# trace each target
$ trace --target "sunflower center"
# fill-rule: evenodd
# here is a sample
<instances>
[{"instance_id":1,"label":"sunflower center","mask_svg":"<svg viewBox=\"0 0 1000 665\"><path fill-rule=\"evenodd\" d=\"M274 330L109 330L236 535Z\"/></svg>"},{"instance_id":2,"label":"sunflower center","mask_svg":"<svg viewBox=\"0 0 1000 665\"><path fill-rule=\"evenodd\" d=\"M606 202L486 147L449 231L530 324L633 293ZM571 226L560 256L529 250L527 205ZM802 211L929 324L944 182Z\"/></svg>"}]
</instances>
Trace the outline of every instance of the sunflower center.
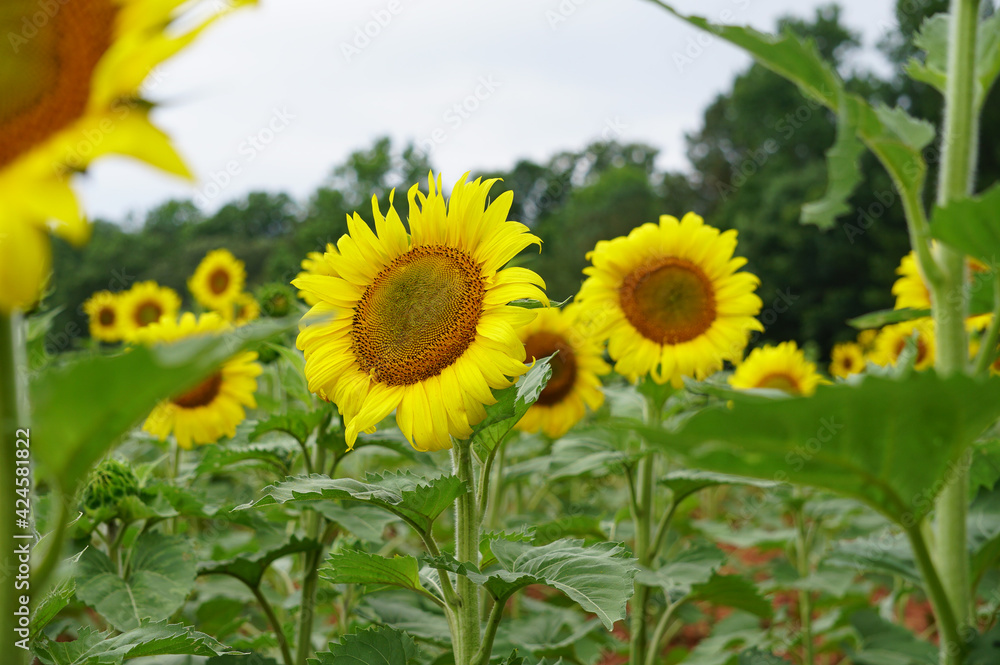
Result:
<instances>
[{"instance_id":1,"label":"sunflower center","mask_svg":"<svg viewBox=\"0 0 1000 665\"><path fill-rule=\"evenodd\" d=\"M144 327L152 323L158 322L163 314L163 310L159 303L151 300L147 300L138 305L135 310L135 320L138 326Z\"/></svg>"},{"instance_id":2,"label":"sunflower center","mask_svg":"<svg viewBox=\"0 0 1000 665\"><path fill-rule=\"evenodd\" d=\"M0 31L8 49L0 63L0 137L0 169L83 116L90 96L91 82L97 64L110 45L119 3L109 0L61 2L51 14L39 10L42 6L34 0L4 0L0 15Z\"/></svg>"},{"instance_id":3,"label":"sunflower center","mask_svg":"<svg viewBox=\"0 0 1000 665\"><path fill-rule=\"evenodd\" d=\"M172 399L173 403L183 408L192 409L208 405L216 398L220 391L222 384L222 376L221 372L217 372L193 388Z\"/></svg>"},{"instance_id":4,"label":"sunflower center","mask_svg":"<svg viewBox=\"0 0 1000 665\"><path fill-rule=\"evenodd\" d=\"M461 250L443 246L419 246L398 257L377 275L356 306L352 322L352 349L362 369L378 381L390 385L409 385L437 375L461 356L475 338L477 325L482 311L485 290L478 265Z\"/></svg>"},{"instance_id":5,"label":"sunflower center","mask_svg":"<svg viewBox=\"0 0 1000 665\"><path fill-rule=\"evenodd\" d=\"M670 257L637 270L627 276L620 287L620 302L627 319L642 335L655 342L662 344L678 344L694 339L709 329L716 316L715 297L711 282L701 269L693 263L685 259Z\"/></svg>"},{"instance_id":6,"label":"sunflower center","mask_svg":"<svg viewBox=\"0 0 1000 665\"><path fill-rule=\"evenodd\" d=\"M575 384L577 373L577 365L575 356L569 344L560 335L542 331L529 336L525 342L526 354L527 358L534 359L544 358L558 351L551 360L552 376L541 393L536 403L540 405L547 406L559 403L571 392Z\"/></svg>"},{"instance_id":7,"label":"sunflower center","mask_svg":"<svg viewBox=\"0 0 1000 665\"><path fill-rule=\"evenodd\" d=\"M802 393L797 380L793 377L784 373L773 373L765 376L758 382L758 388L774 389L797 395Z\"/></svg>"},{"instance_id":8,"label":"sunflower center","mask_svg":"<svg viewBox=\"0 0 1000 665\"><path fill-rule=\"evenodd\" d=\"M103 326L112 326L115 322L115 311L111 308L102 308L98 315L98 321Z\"/></svg>"},{"instance_id":9,"label":"sunflower center","mask_svg":"<svg viewBox=\"0 0 1000 665\"><path fill-rule=\"evenodd\" d=\"M216 295L220 295L225 292L230 282L230 276L227 270L223 268L216 268L209 276L208 281L209 289Z\"/></svg>"},{"instance_id":10,"label":"sunflower center","mask_svg":"<svg viewBox=\"0 0 1000 665\"><path fill-rule=\"evenodd\" d=\"M926 358L928 350L926 344L922 338L919 335L916 339L916 358L913 364L919 364ZM902 338L896 343L892 359L897 360L906 347L907 342L909 338Z\"/></svg>"}]
</instances>

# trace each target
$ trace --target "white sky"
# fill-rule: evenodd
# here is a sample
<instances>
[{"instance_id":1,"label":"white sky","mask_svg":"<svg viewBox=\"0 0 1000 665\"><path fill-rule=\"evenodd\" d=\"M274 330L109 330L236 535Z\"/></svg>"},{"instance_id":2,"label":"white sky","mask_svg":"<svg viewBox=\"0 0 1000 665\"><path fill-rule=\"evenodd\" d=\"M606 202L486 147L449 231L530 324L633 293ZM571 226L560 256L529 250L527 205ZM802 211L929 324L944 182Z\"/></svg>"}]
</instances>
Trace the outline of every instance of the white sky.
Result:
<instances>
[{"instance_id":1,"label":"white sky","mask_svg":"<svg viewBox=\"0 0 1000 665\"><path fill-rule=\"evenodd\" d=\"M302 200L352 151L370 146L374 137L389 134L399 149L409 139L430 147L432 163L450 182L468 170L510 167L520 157L542 160L561 149L578 149L600 137L647 142L661 149L660 166L685 169L684 134L699 128L702 111L751 60L718 39L698 47L708 37L644 0L261 0L258 8L239 11L208 30L194 46L160 68L145 94L161 104L153 117L172 137L199 180L191 184L119 158L103 159L79 183L88 215L119 220L131 211L139 214L171 197L194 198L208 212L253 190L285 191ZM719 21L728 9L732 22L770 30L780 14L813 15L816 0L677 0L678 9ZM892 22L893 0L842 0L845 24L860 32L869 51ZM376 36L354 42L366 26ZM686 55L695 56L681 69L675 60ZM878 67L879 58L868 54L863 61Z\"/></svg>"}]
</instances>

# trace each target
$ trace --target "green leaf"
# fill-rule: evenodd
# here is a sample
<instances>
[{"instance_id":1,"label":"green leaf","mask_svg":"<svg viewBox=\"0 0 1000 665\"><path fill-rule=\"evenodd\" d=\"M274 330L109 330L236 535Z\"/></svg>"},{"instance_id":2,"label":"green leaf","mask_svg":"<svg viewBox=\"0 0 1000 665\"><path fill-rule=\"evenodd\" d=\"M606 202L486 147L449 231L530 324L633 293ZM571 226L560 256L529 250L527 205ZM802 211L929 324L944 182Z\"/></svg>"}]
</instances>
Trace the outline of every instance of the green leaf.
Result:
<instances>
[{"instance_id":1,"label":"green leaf","mask_svg":"<svg viewBox=\"0 0 1000 665\"><path fill-rule=\"evenodd\" d=\"M416 662L418 654L417 646L408 635L393 628L375 627L342 637L339 644L331 643L329 652L318 653L316 658L308 661L312 665L347 665L354 663L361 665L411 665Z\"/></svg>"},{"instance_id":2,"label":"green leaf","mask_svg":"<svg viewBox=\"0 0 1000 665\"><path fill-rule=\"evenodd\" d=\"M203 562L197 566L197 575L227 575L240 580L252 588L258 588L267 569L273 562L288 555L305 552L316 551L322 547L318 541L293 535L287 543L259 552L251 554L244 554L228 560Z\"/></svg>"},{"instance_id":3,"label":"green leaf","mask_svg":"<svg viewBox=\"0 0 1000 665\"><path fill-rule=\"evenodd\" d=\"M859 652L849 653L852 662L858 665L938 665L937 650L932 644L918 640L909 630L884 620L873 611L863 610L852 615L851 623L862 637L862 647Z\"/></svg>"},{"instance_id":4,"label":"green leaf","mask_svg":"<svg viewBox=\"0 0 1000 665\"><path fill-rule=\"evenodd\" d=\"M310 412L292 411L286 414L273 415L265 420L258 422L250 434L249 439L254 441L269 433L276 432L283 432L295 438L300 444L305 445L311 435L325 418L329 417L329 413L325 410L318 410Z\"/></svg>"},{"instance_id":5,"label":"green leaf","mask_svg":"<svg viewBox=\"0 0 1000 665\"><path fill-rule=\"evenodd\" d=\"M737 665L789 665L790 660L780 657L769 651L763 651L755 647L750 649L742 651L738 656Z\"/></svg>"},{"instance_id":6,"label":"green leaf","mask_svg":"<svg viewBox=\"0 0 1000 665\"><path fill-rule=\"evenodd\" d=\"M689 496L703 489L721 485L739 485L755 487L765 489L772 489L779 486L779 483L736 475L716 473L697 469L680 469L668 473L658 483L671 489L674 505L678 504Z\"/></svg>"},{"instance_id":7,"label":"green leaf","mask_svg":"<svg viewBox=\"0 0 1000 665\"><path fill-rule=\"evenodd\" d=\"M966 661L966 665L994 665L1000 661L1000 625L994 624L990 630L982 634L978 634L972 639Z\"/></svg>"},{"instance_id":8,"label":"green leaf","mask_svg":"<svg viewBox=\"0 0 1000 665\"><path fill-rule=\"evenodd\" d=\"M838 216L851 211L848 201L861 179L859 160L864 151L864 146L857 138L848 118L844 117L838 123L835 143L826 153L828 180L827 191L821 199L803 205L801 212L801 224L813 224L824 230L832 228Z\"/></svg>"},{"instance_id":9,"label":"green leaf","mask_svg":"<svg viewBox=\"0 0 1000 665\"><path fill-rule=\"evenodd\" d=\"M715 544L698 544L682 551L668 563L656 571L641 570L635 579L647 586L661 587L669 596L683 596L689 594L693 585L704 584L711 580L717 569L724 563L726 556Z\"/></svg>"},{"instance_id":10,"label":"green leaf","mask_svg":"<svg viewBox=\"0 0 1000 665\"><path fill-rule=\"evenodd\" d=\"M770 618L774 612L771 605L758 591L754 583L740 575L721 575L714 572L709 580L693 585L688 597L693 601L703 601L714 605L739 609L763 618Z\"/></svg>"},{"instance_id":11,"label":"green leaf","mask_svg":"<svg viewBox=\"0 0 1000 665\"><path fill-rule=\"evenodd\" d=\"M358 501L372 505L395 514L427 533L435 519L463 493L468 491L467 485L455 476L442 476L426 479L407 472L388 472L382 475L369 474L365 481L346 478L333 479L318 474L293 478L264 489L265 496L253 502L239 506L234 510L243 510L255 507L293 502L300 503L328 500Z\"/></svg>"},{"instance_id":12,"label":"green leaf","mask_svg":"<svg viewBox=\"0 0 1000 665\"><path fill-rule=\"evenodd\" d=\"M229 469L244 470L249 467L259 468L278 473L284 476L290 472L293 459L296 450L274 446L240 446L228 445L207 447L195 471L196 475L216 474Z\"/></svg>"},{"instance_id":13,"label":"green leaf","mask_svg":"<svg viewBox=\"0 0 1000 665\"><path fill-rule=\"evenodd\" d=\"M69 603L76 591L76 582L72 578L64 580L51 589L36 607L32 615L28 633L35 638L41 635L43 630Z\"/></svg>"},{"instance_id":14,"label":"green leaf","mask_svg":"<svg viewBox=\"0 0 1000 665\"><path fill-rule=\"evenodd\" d=\"M1000 559L1000 484L993 489L980 491L969 509L968 522L968 537L972 557L970 573L974 589L988 569Z\"/></svg>"},{"instance_id":15,"label":"green leaf","mask_svg":"<svg viewBox=\"0 0 1000 665\"><path fill-rule=\"evenodd\" d=\"M222 363L237 353L287 328L291 323L260 323L240 328L240 334L212 338L202 337L167 346L133 348L117 356L89 356L66 365L44 370L32 379L30 389L33 412L33 450L43 476L59 485L65 494L72 494L91 467L125 433L147 416L159 401L189 388L212 373Z\"/></svg>"},{"instance_id":16,"label":"green leaf","mask_svg":"<svg viewBox=\"0 0 1000 665\"><path fill-rule=\"evenodd\" d=\"M46 637L41 638L34 648L36 655L49 665L120 665L127 659L172 655L189 655L207 657L231 654L238 654L209 636L182 625L143 621L140 625L117 636L111 631L103 633L88 627L81 628L77 640L72 642L56 642Z\"/></svg>"},{"instance_id":17,"label":"green leaf","mask_svg":"<svg viewBox=\"0 0 1000 665\"><path fill-rule=\"evenodd\" d=\"M397 556L389 558L356 550L346 550L341 552L330 554L327 560L329 567L325 567L320 570L320 575L329 582L339 584L384 585L399 587L426 594L428 593L421 584L419 576L419 564L413 556Z\"/></svg>"},{"instance_id":18,"label":"green leaf","mask_svg":"<svg viewBox=\"0 0 1000 665\"><path fill-rule=\"evenodd\" d=\"M241 655L226 655L209 658L205 665L279 665L278 661L272 658L266 657L256 653Z\"/></svg>"},{"instance_id":19,"label":"green leaf","mask_svg":"<svg viewBox=\"0 0 1000 665\"><path fill-rule=\"evenodd\" d=\"M856 573L876 573L903 578L918 586L922 585L922 579L917 569L909 543L903 535L887 541L884 535L878 537L839 542L824 558L824 562L830 566L852 570Z\"/></svg>"},{"instance_id":20,"label":"green leaf","mask_svg":"<svg viewBox=\"0 0 1000 665\"><path fill-rule=\"evenodd\" d=\"M684 661L684 665L738 665L739 655L734 649L744 650L763 647L768 637L760 627L760 621L757 617L741 612L735 612L713 626L711 636L700 641Z\"/></svg>"},{"instance_id":21,"label":"green leaf","mask_svg":"<svg viewBox=\"0 0 1000 665\"><path fill-rule=\"evenodd\" d=\"M1000 229L997 221L1000 217L1000 184L996 184L980 195L954 200L942 207L936 207L932 215L931 234L936 238L959 250L984 262L989 266L996 266L1000 258Z\"/></svg>"},{"instance_id":22,"label":"green leaf","mask_svg":"<svg viewBox=\"0 0 1000 665\"><path fill-rule=\"evenodd\" d=\"M643 432L646 439L668 450L687 454L691 465L713 471L818 487L863 501L906 528L912 527L929 512L946 475L974 439L1000 415L1000 380L979 381L963 375L941 378L929 370L901 380L871 376L854 385L843 384L819 386L814 396L764 401L754 396L732 395L730 408L707 408L685 421L677 433L647 428Z\"/></svg>"},{"instance_id":23,"label":"green leaf","mask_svg":"<svg viewBox=\"0 0 1000 665\"><path fill-rule=\"evenodd\" d=\"M349 503L317 502L314 506L315 510L324 516L327 520L336 524L357 538L370 543L382 543L384 531L388 525L399 521L399 517L380 508L370 505L353 502Z\"/></svg>"},{"instance_id":24,"label":"green leaf","mask_svg":"<svg viewBox=\"0 0 1000 665\"><path fill-rule=\"evenodd\" d=\"M505 389L493 392L497 402L486 407L486 418L473 428L473 432L470 438L482 460L492 453L528 410L537 400L552 374L551 357L536 360L533 367L519 379L516 384Z\"/></svg>"},{"instance_id":25,"label":"green leaf","mask_svg":"<svg viewBox=\"0 0 1000 665\"><path fill-rule=\"evenodd\" d=\"M421 640L443 647L451 647L451 638L447 619L440 607L422 596L405 591L392 589L375 595L366 596L362 603L362 611L372 619L400 630Z\"/></svg>"},{"instance_id":26,"label":"green leaf","mask_svg":"<svg viewBox=\"0 0 1000 665\"><path fill-rule=\"evenodd\" d=\"M137 540L132 550L126 579L122 579L106 554L92 547L85 551L78 562L76 572L77 596L85 603L93 607L118 630L126 631L138 628L145 618L154 621L166 619L179 609L194 586L197 568L190 554L190 546L181 538L148 531Z\"/></svg>"},{"instance_id":27,"label":"green leaf","mask_svg":"<svg viewBox=\"0 0 1000 665\"><path fill-rule=\"evenodd\" d=\"M930 122L910 116L904 109L897 107L891 109L883 105L874 106L874 112L885 128L894 134L906 145L915 150L920 151L934 140L935 134L934 126Z\"/></svg>"},{"instance_id":28,"label":"green leaf","mask_svg":"<svg viewBox=\"0 0 1000 665\"><path fill-rule=\"evenodd\" d=\"M846 321L849 325L859 330L877 328L891 324L908 321L929 316L931 315L931 311L908 308L897 309L881 310L862 315Z\"/></svg>"}]
</instances>

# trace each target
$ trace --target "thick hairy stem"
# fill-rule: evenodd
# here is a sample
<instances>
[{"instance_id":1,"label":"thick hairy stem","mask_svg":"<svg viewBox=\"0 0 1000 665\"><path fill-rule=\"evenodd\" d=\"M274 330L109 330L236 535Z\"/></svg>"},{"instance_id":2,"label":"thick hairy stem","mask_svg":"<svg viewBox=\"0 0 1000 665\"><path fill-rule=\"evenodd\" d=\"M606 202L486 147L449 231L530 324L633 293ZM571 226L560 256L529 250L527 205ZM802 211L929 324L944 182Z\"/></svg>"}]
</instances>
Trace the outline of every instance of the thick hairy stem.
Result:
<instances>
[{"instance_id":1,"label":"thick hairy stem","mask_svg":"<svg viewBox=\"0 0 1000 665\"><path fill-rule=\"evenodd\" d=\"M456 441L453 450L453 463L456 476L468 484L469 491L459 496L456 502L456 557L462 562L479 563L480 522L477 507L475 481L473 469L471 445L469 441ZM456 588L459 606L455 609L456 631L453 637L456 665L471 665L475 653L480 647L479 588L468 577L460 575L457 579Z\"/></svg>"},{"instance_id":2,"label":"thick hairy stem","mask_svg":"<svg viewBox=\"0 0 1000 665\"><path fill-rule=\"evenodd\" d=\"M917 565L923 579L925 588L932 605L941 637L941 665L959 665L964 662L963 647L957 622L941 579L930 555L921 527L917 525L906 530Z\"/></svg>"}]
</instances>

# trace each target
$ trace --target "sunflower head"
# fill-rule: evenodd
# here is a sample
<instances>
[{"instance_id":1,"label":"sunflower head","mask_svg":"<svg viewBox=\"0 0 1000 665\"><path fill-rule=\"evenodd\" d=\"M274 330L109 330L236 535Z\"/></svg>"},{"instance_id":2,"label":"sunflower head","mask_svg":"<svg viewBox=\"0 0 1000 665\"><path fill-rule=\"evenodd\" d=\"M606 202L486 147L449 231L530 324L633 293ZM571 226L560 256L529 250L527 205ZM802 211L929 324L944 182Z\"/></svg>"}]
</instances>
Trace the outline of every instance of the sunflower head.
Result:
<instances>
[{"instance_id":1,"label":"sunflower head","mask_svg":"<svg viewBox=\"0 0 1000 665\"><path fill-rule=\"evenodd\" d=\"M172 173L189 177L189 173L164 134L149 122L150 105L139 98L139 87L153 68L188 45L211 19L187 21L188 29L178 28L190 8L201 3L182 0L75 0L50 3L56 11L46 11L46 4L30 0L5 0L0 15L0 29L6 45L0 71L0 195L0 312L34 304L50 270L49 230L78 245L87 241L90 232L70 186L71 175L105 154L130 155Z\"/></svg>"},{"instance_id":2,"label":"sunflower head","mask_svg":"<svg viewBox=\"0 0 1000 665\"><path fill-rule=\"evenodd\" d=\"M291 311L293 303L294 295L290 288L282 283L275 282L262 285L257 292L257 299L260 304L260 309L262 314L267 317L280 318L287 316Z\"/></svg>"},{"instance_id":3,"label":"sunflower head","mask_svg":"<svg viewBox=\"0 0 1000 665\"><path fill-rule=\"evenodd\" d=\"M158 322L164 319L172 319L176 317L181 305L181 298L172 288L161 286L154 281L146 281L134 284L129 290L121 294L120 299L121 324L124 336L129 339L137 330Z\"/></svg>"},{"instance_id":4,"label":"sunflower head","mask_svg":"<svg viewBox=\"0 0 1000 665\"><path fill-rule=\"evenodd\" d=\"M123 340L124 328L122 318L121 297L109 291L101 291L95 293L84 303L83 308L88 317L90 334L92 338L106 342L115 342Z\"/></svg>"},{"instance_id":5,"label":"sunflower head","mask_svg":"<svg viewBox=\"0 0 1000 665\"><path fill-rule=\"evenodd\" d=\"M684 376L702 378L722 368L724 361L739 361L752 331L764 329L755 318L763 304L755 292L759 280L753 274L738 271L747 261L733 256L736 245L736 231L720 232L691 212L681 220L663 215L658 224L647 223L631 231L628 236L599 242L588 257L593 264L584 270L588 276L578 296L590 319L602 323L616 371L633 380L648 374L658 383L670 382L679 387Z\"/></svg>"},{"instance_id":6,"label":"sunflower head","mask_svg":"<svg viewBox=\"0 0 1000 665\"><path fill-rule=\"evenodd\" d=\"M869 328L869 329L861 330L858 334L856 340L857 344L860 346L862 351L867 354L874 348L874 343L878 333L878 330Z\"/></svg>"},{"instance_id":7,"label":"sunflower head","mask_svg":"<svg viewBox=\"0 0 1000 665\"><path fill-rule=\"evenodd\" d=\"M172 432L181 448L189 449L195 444L212 444L226 436L234 436L237 425L246 418L245 408L255 408L256 377L262 372L255 352L242 352L225 362L217 371L186 390L158 404L147 418L143 426L144 430L164 441ZM136 342L149 345L174 343L180 340L200 336L217 336L232 332L232 326L215 313L206 313L197 318L192 313L185 313L179 319L165 319L136 331L134 338Z\"/></svg>"},{"instance_id":8,"label":"sunflower head","mask_svg":"<svg viewBox=\"0 0 1000 665\"><path fill-rule=\"evenodd\" d=\"M327 276L337 276L332 263L326 258L331 255L335 255L338 251L336 245L328 243L325 252L309 252L306 258L301 261L302 272L298 274L296 279L312 275ZM296 295L311 306L318 304L319 300L311 292L300 289Z\"/></svg>"},{"instance_id":9,"label":"sunflower head","mask_svg":"<svg viewBox=\"0 0 1000 665\"><path fill-rule=\"evenodd\" d=\"M874 344L874 348L869 355L869 360L880 366L895 366L911 339L915 348L914 369L923 370L933 366L935 359L935 352L936 348L933 319L925 318L886 326L879 331Z\"/></svg>"},{"instance_id":10,"label":"sunflower head","mask_svg":"<svg viewBox=\"0 0 1000 665\"><path fill-rule=\"evenodd\" d=\"M261 311L259 304L252 294L248 293L241 293L233 302L232 314L234 318L234 324L239 327L259 318Z\"/></svg>"},{"instance_id":11,"label":"sunflower head","mask_svg":"<svg viewBox=\"0 0 1000 665\"><path fill-rule=\"evenodd\" d=\"M776 346L766 346L754 349L729 378L730 385L739 389L777 389L793 395L809 396L814 393L817 385L826 382L816 370L815 364L808 361L795 342L784 342Z\"/></svg>"},{"instance_id":12,"label":"sunflower head","mask_svg":"<svg viewBox=\"0 0 1000 665\"><path fill-rule=\"evenodd\" d=\"M484 405L496 402L490 389L506 388L525 371L525 351L515 329L533 320L535 312L507 304L516 299L531 298L547 302L540 276L526 269L502 267L524 248L541 242L522 224L506 220L513 198L509 191L488 202L488 193L497 180L458 181L446 201L440 181L430 176L426 195L415 185L409 190L409 233L393 207L393 193L385 216L373 196L374 230L356 214L347 220L349 232L323 256L331 274L309 273L292 282L316 303L305 318L296 344L304 351L309 389L337 405L345 421L348 445L353 446L359 432L373 432L376 424L395 410L400 429L416 449L424 451L451 447L451 437L465 438L486 415Z\"/></svg>"},{"instance_id":13,"label":"sunflower head","mask_svg":"<svg viewBox=\"0 0 1000 665\"><path fill-rule=\"evenodd\" d=\"M603 403L604 397L599 376L609 372L610 368L602 358L602 346L599 339L594 333L592 323L581 317L581 308L577 305L570 305L561 310L554 308L541 310L533 321L518 331L526 350L526 363L557 354L551 360L552 375L536 402L516 426L520 429L530 432L542 431L551 438L561 437L586 414L586 406L595 411Z\"/></svg>"},{"instance_id":14,"label":"sunflower head","mask_svg":"<svg viewBox=\"0 0 1000 665\"><path fill-rule=\"evenodd\" d=\"M115 459L107 459L94 468L83 491L82 500L83 505L88 511L97 512L106 508L115 508L119 502L129 496L138 496L140 490L138 478L132 468L127 464Z\"/></svg>"},{"instance_id":15,"label":"sunflower head","mask_svg":"<svg viewBox=\"0 0 1000 665\"><path fill-rule=\"evenodd\" d=\"M204 257L188 281L188 288L197 301L206 308L220 312L230 310L238 297L243 291L246 275L244 264L226 249L218 249L210 252Z\"/></svg>"},{"instance_id":16,"label":"sunflower head","mask_svg":"<svg viewBox=\"0 0 1000 665\"><path fill-rule=\"evenodd\" d=\"M860 344L848 342L837 344L833 347L831 363L829 369L830 375L840 378L845 378L853 374L859 373L863 371L866 365L863 348Z\"/></svg>"}]
</instances>

